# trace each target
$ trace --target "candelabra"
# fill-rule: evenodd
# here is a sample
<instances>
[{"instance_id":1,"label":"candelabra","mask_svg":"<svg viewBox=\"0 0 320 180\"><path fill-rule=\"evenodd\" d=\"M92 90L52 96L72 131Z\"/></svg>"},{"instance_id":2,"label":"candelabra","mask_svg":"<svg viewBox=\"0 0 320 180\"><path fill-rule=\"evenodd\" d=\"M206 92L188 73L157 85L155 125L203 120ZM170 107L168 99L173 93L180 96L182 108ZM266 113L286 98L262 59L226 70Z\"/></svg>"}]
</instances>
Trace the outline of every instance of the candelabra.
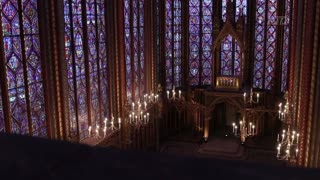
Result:
<instances>
[{"instance_id":1,"label":"candelabra","mask_svg":"<svg viewBox=\"0 0 320 180\"><path fill-rule=\"evenodd\" d=\"M249 93L249 99L247 98L247 94L245 91L243 95L244 99L244 103L246 105L244 106L249 105L259 104L260 96L260 94L256 92L253 92L253 91L252 87Z\"/></svg>"},{"instance_id":2,"label":"candelabra","mask_svg":"<svg viewBox=\"0 0 320 180\"><path fill-rule=\"evenodd\" d=\"M107 130L116 131L116 130L120 130L121 128L121 118L118 118L117 127L116 124L115 119L116 118L112 117L109 125L108 120L108 118L105 118L104 123L104 127L103 129L98 125L96 125L94 131L96 133L93 133L93 129L92 126L90 126L88 127L89 137L100 138L101 138L100 133L101 130L103 130L103 138L104 137L106 136Z\"/></svg>"},{"instance_id":3,"label":"candelabra","mask_svg":"<svg viewBox=\"0 0 320 180\"><path fill-rule=\"evenodd\" d=\"M239 125L238 125L235 123L231 124L233 125L233 132L235 136L240 137L241 143L244 143L247 137L254 136L257 134L257 130L255 126L252 122L247 122L244 114L243 119L243 120L241 120L239 121ZM238 131L238 126L239 128L239 134Z\"/></svg>"},{"instance_id":4,"label":"candelabra","mask_svg":"<svg viewBox=\"0 0 320 180\"><path fill-rule=\"evenodd\" d=\"M288 92L286 92L284 97L286 101L286 102L283 108L281 102L279 105L279 120L283 122L283 126L281 137L278 133L277 140L278 145L277 148L277 158L280 160L284 160L288 161L295 160L298 156L299 134L298 132L297 132L292 124L293 116L294 112L293 109L293 105L290 105L288 98Z\"/></svg>"},{"instance_id":5,"label":"candelabra","mask_svg":"<svg viewBox=\"0 0 320 180\"><path fill-rule=\"evenodd\" d=\"M149 108L153 105L158 102L159 98L159 96L160 95L151 93L149 96L149 94L145 94L143 97L144 102L142 103L141 104L139 99L137 103L132 102L131 110L129 110L129 115L128 120L129 118L129 124L134 125L144 125L149 123L150 119L150 114L147 112Z\"/></svg>"},{"instance_id":6,"label":"candelabra","mask_svg":"<svg viewBox=\"0 0 320 180\"><path fill-rule=\"evenodd\" d=\"M175 101L183 99L182 98L182 92L180 89L178 92L178 96L176 95L176 91L174 86L172 90L171 89L171 94L169 90L167 90L167 99L170 101Z\"/></svg>"}]
</instances>

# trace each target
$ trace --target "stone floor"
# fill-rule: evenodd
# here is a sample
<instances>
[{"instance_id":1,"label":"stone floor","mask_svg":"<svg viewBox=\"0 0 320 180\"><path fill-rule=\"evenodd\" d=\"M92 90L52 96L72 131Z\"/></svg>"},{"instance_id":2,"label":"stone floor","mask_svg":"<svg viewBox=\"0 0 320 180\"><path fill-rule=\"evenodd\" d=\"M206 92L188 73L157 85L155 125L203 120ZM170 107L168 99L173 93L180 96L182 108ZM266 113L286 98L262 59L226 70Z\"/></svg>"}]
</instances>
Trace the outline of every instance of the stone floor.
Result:
<instances>
[{"instance_id":1,"label":"stone floor","mask_svg":"<svg viewBox=\"0 0 320 180\"><path fill-rule=\"evenodd\" d=\"M13 179L25 180L29 179L36 180L66 179L73 180L132 179L160 180L169 179L181 179L185 180L194 179L270 179L275 180L292 179L299 180L320 179L320 170L312 169L305 169L282 167L270 165L240 161L221 160L210 158L199 158L173 155L169 155L162 153L157 153L130 151L122 151L108 148L92 147L86 145L35 138L24 136L8 135L0 133L0 180L15 180Z\"/></svg>"}]
</instances>

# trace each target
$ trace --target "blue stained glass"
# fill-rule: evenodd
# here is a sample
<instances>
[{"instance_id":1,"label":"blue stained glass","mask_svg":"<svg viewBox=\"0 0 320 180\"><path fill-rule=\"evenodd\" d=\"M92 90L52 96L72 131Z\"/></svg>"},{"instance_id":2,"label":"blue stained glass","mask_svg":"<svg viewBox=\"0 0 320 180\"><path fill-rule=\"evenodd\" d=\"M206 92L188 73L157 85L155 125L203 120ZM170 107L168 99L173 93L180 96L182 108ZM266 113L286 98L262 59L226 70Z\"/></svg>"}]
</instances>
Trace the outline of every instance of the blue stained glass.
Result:
<instances>
[{"instance_id":1,"label":"blue stained glass","mask_svg":"<svg viewBox=\"0 0 320 180\"><path fill-rule=\"evenodd\" d=\"M11 115L12 132L22 134L29 134L29 128L33 136L37 136L46 137L46 120L44 96L40 51L39 30L37 8L37 0L24 0L20 1L12 0L1 0L2 14L3 39L6 62L6 68L9 97ZM30 115L30 122L33 124L29 124L28 117L28 112ZM23 37L24 46L22 46L22 41L21 37ZM28 106L27 102L27 97L30 103ZM24 48L25 54L21 53ZM0 130L2 125L0 121ZM18 8L22 6L22 10ZM23 22L19 22L21 18ZM24 81L26 77L28 81ZM26 90L26 89L28 89L28 95ZM18 3L21 3L19 7Z\"/></svg>"}]
</instances>

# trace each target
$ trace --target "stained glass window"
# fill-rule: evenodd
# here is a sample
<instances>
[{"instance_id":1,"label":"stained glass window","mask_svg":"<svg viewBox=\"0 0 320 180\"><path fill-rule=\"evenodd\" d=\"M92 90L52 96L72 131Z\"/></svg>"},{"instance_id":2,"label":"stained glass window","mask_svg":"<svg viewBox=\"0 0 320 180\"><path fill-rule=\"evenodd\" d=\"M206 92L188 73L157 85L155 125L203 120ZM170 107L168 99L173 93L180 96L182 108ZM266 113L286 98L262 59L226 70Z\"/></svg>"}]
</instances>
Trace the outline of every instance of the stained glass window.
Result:
<instances>
[{"instance_id":1,"label":"stained glass window","mask_svg":"<svg viewBox=\"0 0 320 180\"><path fill-rule=\"evenodd\" d=\"M282 66L282 70L281 87L281 91L283 92L287 90L288 71L289 53L289 48L290 50L289 43L290 36L290 32L291 8L291 0L286 0L285 3L285 18L283 26L284 34L283 39L284 37L283 43L283 47Z\"/></svg>"},{"instance_id":2,"label":"stained glass window","mask_svg":"<svg viewBox=\"0 0 320 180\"><path fill-rule=\"evenodd\" d=\"M212 35L213 29L213 1L205 0L189 0L189 61L189 68L190 72L189 73L190 85L207 85L211 84L212 78L212 42L213 42L212 38L213 34Z\"/></svg>"},{"instance_id":3,"label":"stained glass window","mask_svg":"<svg viewBox=\"0 0 320 180\"><path fill-rule=\"evenodd\" d=\"M91 126L97 126L103 121L100 119L106 116L107 106L107 78L106 71L107 67L106 56L106 43L104 7L104 0L88 0L83 2L82 0L64 0L65 33L65 52L68 69L69 102L69 129L71 137L79 134L81 139L85 138L88 134L89 118L91 119ZM88 44L87 55L86 57L84 44ZM83 29L86 28L87 31L86 35ZM90 77L86 78L86 73L88 73ZM89 114L89 109L91 106L91 114ZM91 86L87 88L87 82ZM85 61L87 57L89 61ZM86 11L86 14L81 13Z\"/></svg>"},{"instance_id":4,"label":"stained glass window","mask_svg":"<svg viewBox=\"0 0 320 180\"><path fill-rule=\"evenodd\" d=\"M125 53L126 75L126 86L127 96L128 102L134 101L140 99L144 90L144 58L144 0L124 0L124 7L125 41Z\"/></svg>"},{"instance_id":5,"label":"stained glass window","mask_svg":"<svg viewBox=\"0 0 320 180\"><path fill-rule=\"evenodd\" d=\"M4 114L3 109L2 98L1 87L0 90L0 132L5 132L4 116L3 112ZM2 83L1 81L0 83Z\"/></svg>"},{"instance_id":6,"label":"stained glass window","mask_svg":"<svg viewBox=\"0 0 320 180\"><path fill-rule=\"evenodd\" d=\"M221 75L228 76L239 76L241 71L241 55L240 48L235 38L234 38L230 35L228 35L222 40L221 45L221 51L220 55L221 59L220 67L221 71ZM232 5L235 5L236 9L235 14L235 21L237 21L240 15L243 15L246 19L247 11L247 0L236 0L238 1L234 1ZM222 17L223 21L226 21L227 0L223 0L222 3Z\"/></svg>"},{"instance_id":7,"label":"stained glass window","mask_svg":"<svg viewBox=\"0 0 320 180\"><path fill-rule=\"evenodd\" d=\"M12 117L11 121L13 133L26 134L30 134L34 136L39 136L43 137L47 136L46 127L46 120L44 94L42 73L40 51L39 31L37 7L37 0L1 0L2 11L1 15L2 20L3 38L4 48L5 52L6 70L8 86L10 109Z\"/></svg>"},{"instance_id":8,"label":"stained glass window","mask_svg":"<svg viewBox=\"0 0 320 180\"><path fill-rule=\"evenodd\" d=\"M261 0L256 0L256 14L255 37L255 49L254 53L255 57L254 62L254 72L253 85L255 88L266 89L271 89L273 85L274 70L276 53L276 30L277 26L276 22L277 14L277 0L267 0L269 1Z\"/></svg>"},{"instance_id":9,"label":"stained glass window","mask_svg":"<svg viewBox=\"0 0 320 180\"><path fill-rule=\"evenodd\" d=\"M173 88L173 86L177 87L181 86L182 77L181 72L181 57L182 43L181 39L182 33L182 29L181 6L181 0L165 0L165 20L166 24L165 37L166 67L166 85L167 89Z\"/></svg>"}]
</instances>

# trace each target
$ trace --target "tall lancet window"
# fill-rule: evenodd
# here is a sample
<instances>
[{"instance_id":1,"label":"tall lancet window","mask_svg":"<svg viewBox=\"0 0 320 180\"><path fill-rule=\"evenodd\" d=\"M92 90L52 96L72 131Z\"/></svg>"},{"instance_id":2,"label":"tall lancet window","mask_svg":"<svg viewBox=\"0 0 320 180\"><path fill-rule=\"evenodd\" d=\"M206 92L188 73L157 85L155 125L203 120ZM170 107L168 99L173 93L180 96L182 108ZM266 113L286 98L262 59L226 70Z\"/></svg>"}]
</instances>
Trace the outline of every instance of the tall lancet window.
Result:
<instances>
[{"instance_id":1,"label":"tall lancet window","mask_svg":"<svg viewBox=\"0 0 320 180\"><path fill-rule=\"evenodd\" d=\"M207 85L211 84L212 78L212 59L213 55L212 51L213 33L213 1L203 0L189 0L189 71L189 75L190 85Z\"/></svg>"},{"instance_id":2,"label":"tall lancet window","mask_svg":"<svg viewBox=\"0 0 320 180\"><path fill-rule=\"evenodd\" d=\"M68 124L69 134L73 137L79 136L81 140L88 135L88 126L101 126L102 120L107 114L108 110L107 89L107 69L106 44L105 21L105 7L103 0L64 0L65 35L65 54L68 72L69 100L69 122Z\"/></svg>"},{"instance_id":3,"label":"tall lancet window","mask_svg":"<svg viewBox=\"0 0 320 180\"><path fill-rule=\"evenodd\" d=\"M37 0L1 0L1 5L2 9L1 14L3 37L2 42L4 46L4 55L5 59L1 59L1 61L5 61L5 69L7 77L7 84L11 115L10 123L11 123L13 133L26 134L36 136L47 137L45 105L42 66L41 67L42 61L40 54L40 46L37 5ZM0 109L0 132L3 128L3 113Z\"/></svg>"},{"instance_id":4,"label":"tall lancet window","mask_svg":"<svg viewBox=\"0 0 320 180\"><path fill-rule=\"evenodd\" d=\"M271 89L273 85L274 71L275 67L276 47L276 32L277 26L276 22L277 14L277 0L256 0L256 8L255 39L254 62L253 87L263 89Z\"/></svg>"},{"instance_id":5,"label":"tall lancet window","mask_svg":"<svg viewBox=\"0 0 320 180\"><path fill-rule=\"evenodd\" d=\"M145 75L144 77L145 72L144 41L144 0L124 0L124 10L125 42L125 52L126 74L126 86L127 96L128 102L139 100L142 96L145 90Z\"/></svg>"},{"instance_id":6,"label":"tall lancet window","mask_svg":"<svg viewBox=\"0 0 320 180\"><path fill-rule=\"evenodd\" d=\"M182 43L181 39L182 35L182 19L181 0L165 0L165 19L166 25L165 36L166 70L166 85L167 89L172 89L174 86L177 87L181 86L182 79L181 64Z\"/></svg>"},{"instance_id":7,"label":"tall lancet window","mask_svg":"<svg viewBox=\"0 0 320 180\"><path fill-rule=\"evenodd\" d=\"M282 61L282 68L281 87L281 91L283 92L287 90L288 72L288 66L289 58L290 50L289 52L290 47L289 47L291 24L291 8L292 10L291 4L291 0L285 0L285 8L284 18L285 18L282 25L283 25L283 29L284 33L283 38L284 38L283 42Z\"/></svg>"},{"instance_id":8,"label":"tall lancet window","mask_svg":"<svg viewBox=\"0 0 320 180\"><path fill-rule=\"evenodd\" d=\"M220 67L221 71L221 75L226 76L239 76L241 71L241 61L240 48L235 38L234 39L231 35L227 35L222 41L221 46L221 51L220 55L221 61ZM236 11L235 12L235 22L237 21L240 15L243 15L245 18L247 14L247 0L238 0L234 1L231 2L234 2L230 5L235 6ZM222 19L225 23L227 16L227 7L228 3L226 3L230 0L223 0L222 3Z\"/></svg>"},{"instance_id":9,"label":"tall lancet window","mask_svg":"<svg viewBox=\"0 0 320 180\"><path fill-rule=\"evenodd\" d=\"M0 133L3 132L5 132L5 127L4 116L3 107L2 100L2 96L1 87L0 89ZM0 83L2 83L1 81Z\"/></svg>"}]
</instances>

